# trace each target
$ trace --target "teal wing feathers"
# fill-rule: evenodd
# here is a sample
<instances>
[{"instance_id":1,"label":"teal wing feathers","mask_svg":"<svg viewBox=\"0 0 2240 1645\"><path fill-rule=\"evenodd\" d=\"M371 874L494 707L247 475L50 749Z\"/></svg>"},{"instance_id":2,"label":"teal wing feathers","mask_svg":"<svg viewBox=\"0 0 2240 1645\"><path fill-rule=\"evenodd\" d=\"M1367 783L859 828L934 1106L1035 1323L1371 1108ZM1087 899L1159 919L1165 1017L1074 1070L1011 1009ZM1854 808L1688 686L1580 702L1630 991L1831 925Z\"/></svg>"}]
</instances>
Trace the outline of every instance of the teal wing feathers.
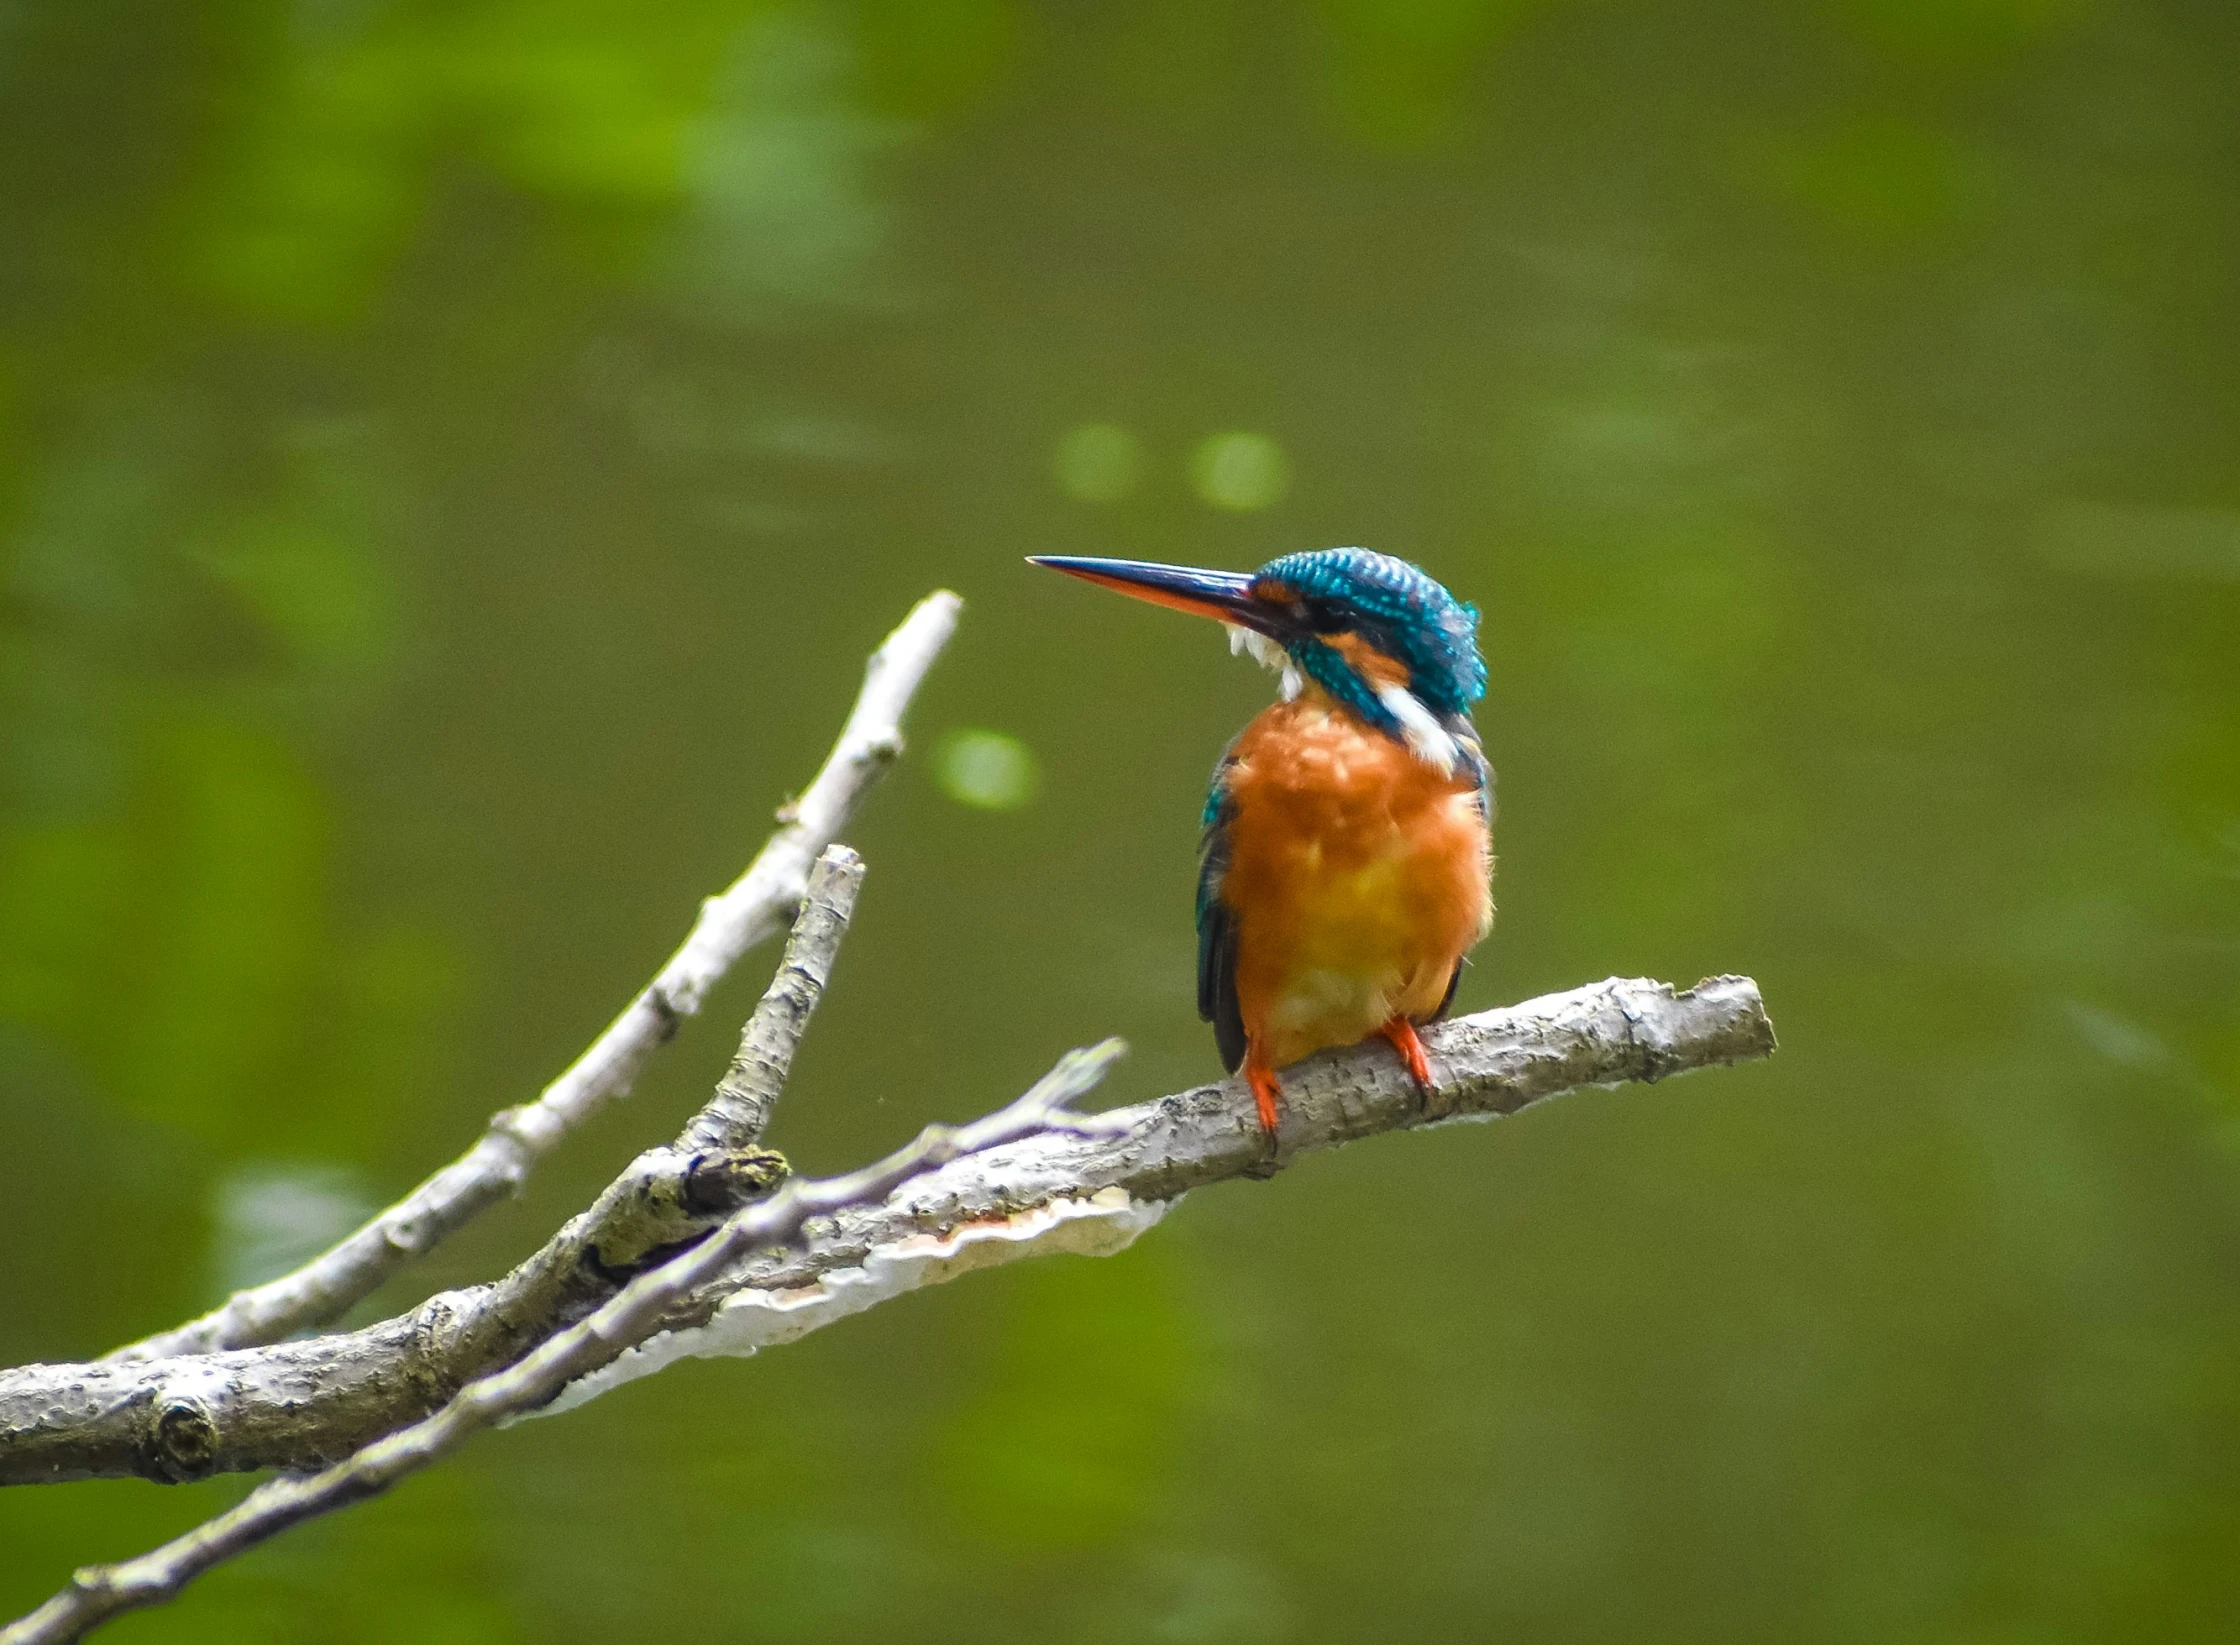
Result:
<instances>
[{"instance_id":1,"label":"teal wing feathers","mask_svg":"<svg viewBox=\"0 0 2240 1645\"><path fill-rule=\"evenodd\" d=\"M1486 832L1489 851L1493 824L1496 814L1495 779L1493 769L1485 756L1474 726L1468 715L1455 715L1445 721L1446 728L1456 737L1465 757L1475 768L1479 781L1476 798ZM1430 1021L1444 1020L1451 1011L1459 986L1462 971L1469 961L1466 956L1457 961L1441 1001Z\"/></svg>"},{"instance_id":2,"label":"teal wing feathers","mask_svg":"<svg viewBox=\"0 0 2240 1645\"><path fill-rule=\"evenodd\" d=\"M1236 806L1226 787L1232 759L1226 752L1215 772L1202 816L1201 862L1196 897L1198 1010L1202 1019L1212 1024L1225 1069L1233 1074L1245 1058L1246 1037L1236 994L1237 933L1235 915L1221 893L1230 858L1228 830Z\"/></svg>"}]
</instances>

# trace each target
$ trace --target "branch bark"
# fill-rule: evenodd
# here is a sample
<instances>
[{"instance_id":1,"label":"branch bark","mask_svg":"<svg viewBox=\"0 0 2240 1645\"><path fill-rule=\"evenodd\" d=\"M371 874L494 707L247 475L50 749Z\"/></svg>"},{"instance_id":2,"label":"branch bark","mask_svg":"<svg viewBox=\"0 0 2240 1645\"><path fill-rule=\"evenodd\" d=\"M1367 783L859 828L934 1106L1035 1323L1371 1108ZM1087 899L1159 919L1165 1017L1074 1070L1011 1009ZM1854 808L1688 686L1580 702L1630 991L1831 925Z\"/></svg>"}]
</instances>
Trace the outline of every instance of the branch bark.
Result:
<instances>
[{"instance_id":1,"label":"branch bark","mask_svg":"<svg viewBox=\"0 0 2240 1645\"><path fill-rule=\"evenodd\" d=\"M832 968L865 874L861 857L837 844L818 857L778 970L742 1031L740 1050L715 1094L673 1144L646 1150L546 1244L497 1282L436 1299L370 1332L184 1361L184 1375L164 1378L158 1395L126 1368L182 1364L109 1360L75 1369L99 1382L104 1373L134 1389L120 1400L78 1407L112 1443L137 1447L141 1476L176 1483L228 1468L237 1441L261 1432L277 1409L258 1405L261 1394L320 1402L331 1421L297 1463L334 1460L441 1405L472 1378L506 1365L610 1299L643 1268L702 1238L726 1216L779 1188L789 1172L782 1155L756 1146ZM0 1466L0 1482L65 1479L86 1477L69 1460L76 1443L54 1406L41 1410L0 1393L0 1455L35 1472L19 1476ZM233 1359L274 1361L280 1380L263 1384L224 1370ZM330 1355L321 1346L373 1339L382 1345L374 1353Z\"/></svg>"},{"instance_id":2,"label":"branch bark","mask_svg":"<svg viewBox=\"0 0 2240 1645\"><path fill-rule=\"evenodd\" d=\"M1111 1119L1067 1113L1066 1104L1093 1088L1123 1049L1116 1040L1072 1053L1015 1103L966 1127L929 1126L912 1144L867 1168L819 1183L789 1182L764 1204L737 1212L697 1247L640 1276L588 1318L555 1335L513 1366L474 1382L435 1415L368 1447L317 1476L280 1478L258 1487L239 1505L145 1556L117 1564L82 1568L62 1592L0 1633L0 1645L65 1645L124 1612L165 1602L200 1574L307 1519L372 1497L457 1450L477 1433L545 1402L570 1382L605 1365L653 1332L677 1301L753 1252L794 1239L809 1218L882 1196L924 1172L1024 1136L1046 1132L1097 1135L1111 1130Z\"/></svg>"},{"instance_id":3,"label":"branch bark","mask_svg":"<svg viewBox=\"0 0 2240 1645\"><path fill-rule=\"evenodd\" d=\"M814 1220L795 1244L752 1257L672 1303L658 1325L667 1335L615 1367L582 1394L688 1353L738 1353L800 1331L774 1322L807 1296L832 1293L936 1241L958 1241L1099 1201L1115 1212L1174 1199L1190 1189L1235 1176L1267 1176L1303 1154L1388 1131L1506 1114L1580 1086L1658 1080L1674 1073L1767 1056L1776 1042L1754 982L1721 976L1680 992L1651 980L1617 979L1450 1022L1426 1033L1436 1084L1427 1101L1382 1045L1322 1055L1286 1072L1284 1125L1274 1150L1260 1134L1250 1096L1236 1080L1207 1085L1113 1113L1112 1134L1037 1136L928 1174L883 1201ZM261 1348L132 1363L25 1367L0 1374L0 1484L133 1475L176 1480L184 1456L195 1471L319 1468L440 1408L466 1381L491 1369L476 1328L505 1282L437 1296L411 1313L361 1331ZM934 1261L914 1283L938 1283L960 1267Z\"/></svg>"},{"instance_id":4,"label":"branch bark","mask_svg":"<svg viewBox=\"0 0 2240 1645\"><path fill-rule=\"evenodd\" d=\"M499 1111L471 1149L327 1251L285 1276L237 1293L218 1309L192 1322L117 1349L109 1361L140 1362L276 1342L291 1333L330 1322L491 1205L515 1193L532 1168L568 1134L629 1089L649 1055L697 1012L708 991L745 952L781 929L803 895L810 865L848 822L857 804L903 749L901 719L919 685L953 632L962 601L944 590L921 601L870 658L863 686L837 742L807 790L779 810L779 825L740 879L707 902L682 946L594 1043L532 1103Z\"/></svg>"}]
</instances>

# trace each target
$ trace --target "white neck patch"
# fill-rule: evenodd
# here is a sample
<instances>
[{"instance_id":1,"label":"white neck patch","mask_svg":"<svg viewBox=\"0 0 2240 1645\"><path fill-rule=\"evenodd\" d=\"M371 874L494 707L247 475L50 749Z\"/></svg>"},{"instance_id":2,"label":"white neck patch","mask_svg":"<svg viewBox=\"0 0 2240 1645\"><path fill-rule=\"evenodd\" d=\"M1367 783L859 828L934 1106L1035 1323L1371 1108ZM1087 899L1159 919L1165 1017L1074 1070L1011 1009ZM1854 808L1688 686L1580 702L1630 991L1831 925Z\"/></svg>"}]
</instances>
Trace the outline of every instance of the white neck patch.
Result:
<instances>
[{"instance_id":1,"label":"white neck patch","mask_svg":"<svg viewBox=\"0 0 2240 1645\"><path fill-rule=\"evenodd\" d=\"M1270 671L1279 674L1281 699L1290 702L1299 696L1304 686L1303 676L1286 651L1270 638L1240 625L1225 623L1232 655L1248 655Z\"/></svg>"},{"instance_id":2,"label":"white neck patch","mask_svg":"<svg viewBox=\"0 0 2240 1645\"><path fill-rule=\"evenodd\" d=\"M1377 688L1378 699L1399 724L1406 745L1414 756L1446 776L1452 776L1460 757L1460 750L1453 737L1422 702L1407 687L1397 684L1388 684Z\"/></svg>"},{"instance_id":3,"label":"white neck patch","mask_svg":"<svg viewBox=\"0 0 2240 1645\"><path fill-rule=\"evenodd\" d=\"M1456 741L1421 700L1403 685L1387 684L1377 688L1378 699L1399 725L1404 743L1415 757L1448 777L1454 774L1462 753ZM1226 624L1232 654L1247 655L1280 676L1282 700L1294 701L1304 689L1304 676L1286 651L1270 638L1240 625Z\"/></svg>"}]
</instances>

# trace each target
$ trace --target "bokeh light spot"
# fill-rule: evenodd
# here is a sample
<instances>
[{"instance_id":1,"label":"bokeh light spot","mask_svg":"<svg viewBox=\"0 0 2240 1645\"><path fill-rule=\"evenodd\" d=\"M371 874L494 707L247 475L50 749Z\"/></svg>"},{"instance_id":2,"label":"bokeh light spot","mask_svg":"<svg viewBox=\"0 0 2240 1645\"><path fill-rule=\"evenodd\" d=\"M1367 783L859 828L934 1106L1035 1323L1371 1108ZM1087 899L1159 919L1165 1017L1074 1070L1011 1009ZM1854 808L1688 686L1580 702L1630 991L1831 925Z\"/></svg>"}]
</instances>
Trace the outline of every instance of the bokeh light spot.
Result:
<instances>
[{"instance_id":1,"label":"bokeh light spot","mask_svg":"<svg viewBox=\"0 0 2240 1645\"><path fill-rule=\"evenodd\" d=\"M1191 481L1200 498L1214 507L1241 512L1259 511L1280 502L1290 489L1290 463L1278 442L1264 434L1246 431L1227 431L1208 436L1198 447L1191 462Z\"/></svg>"},{"instance_id":2,"label":"bokeh light spot","mask_svg":"<svg viewBox=\"0 0 2240 1645\"><path fill-rule=\"evenodd\" d=\"M1085 423L1069 429L1057 442L1053 465L1060 488L1070 497L1088 503L1109 503L1123 499L1136 489L1142 469L1142 444L1129 429L1112 423Z\"/></svg>"},{"instance_id":3,"label":"bokeh light spot","mask_svg":"<svg viewBox=\"0 0 2240 1645\"><path fill-rule=\"evenodd\" d=\"M1018 739L997 731L962 727L947 734L937 747L933 766L942 789L960 804L986 810L1013 810L1030 803L1040 786L1039 766L1031 750Z\"/></svg>"}]
</instances>

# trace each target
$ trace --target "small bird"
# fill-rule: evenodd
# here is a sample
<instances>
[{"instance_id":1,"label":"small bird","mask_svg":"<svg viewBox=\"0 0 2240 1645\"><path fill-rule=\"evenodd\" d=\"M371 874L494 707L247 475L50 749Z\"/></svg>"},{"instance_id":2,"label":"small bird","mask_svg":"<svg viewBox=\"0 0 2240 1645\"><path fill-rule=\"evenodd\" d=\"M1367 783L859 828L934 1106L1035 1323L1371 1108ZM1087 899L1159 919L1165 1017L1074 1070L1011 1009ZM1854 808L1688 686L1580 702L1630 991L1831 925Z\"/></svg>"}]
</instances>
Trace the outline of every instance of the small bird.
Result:
<instances>
[{"instance_id":1,"label":"small bird","mask_svg":"<svg viewBox=\"0 0 2240 1645\"><path fill-rule=\"evenodd\" d=\"M1269 1137L1279 1125L1280 1069L1319 1050L1383 1036L1427 1093L1432 1073L1416 1026L1440 1019L1451 1006L1464 957L1491 928L1493 777L1469 715L1487 680L1476 642L1477 612L1409 562L1361 548L1337 548L1283 555L1249 574L1102 558L1035 556L1029 562L1229 626L1231 645L1281 675L1280 700L1254 718L1219 759L1205 806L1197 902L1199 1015L1212 1024L1225 1068L1243 1071Z\"/></svg>"}]
</instances>

